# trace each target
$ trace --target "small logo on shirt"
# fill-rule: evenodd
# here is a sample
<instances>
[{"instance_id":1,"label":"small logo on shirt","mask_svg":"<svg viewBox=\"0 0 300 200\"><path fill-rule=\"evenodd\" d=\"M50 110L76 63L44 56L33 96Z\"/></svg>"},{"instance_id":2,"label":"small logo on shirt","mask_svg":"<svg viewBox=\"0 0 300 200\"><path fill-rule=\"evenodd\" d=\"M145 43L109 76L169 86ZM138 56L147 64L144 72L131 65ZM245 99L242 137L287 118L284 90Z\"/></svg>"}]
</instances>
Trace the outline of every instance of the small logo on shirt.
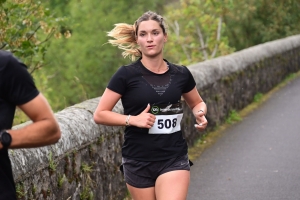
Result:
<instances>
[{"instance_id":1,"label":"small logo on shirt","mask_svg":"<svg viewBox=\"0 0 300 200\"><path fill-rule=\"evenodd\" d=\"M159 111L159 107L158 106L154 106L151 108L151 112L154 114L157 114Z\"/></svg>"}]
</instances>

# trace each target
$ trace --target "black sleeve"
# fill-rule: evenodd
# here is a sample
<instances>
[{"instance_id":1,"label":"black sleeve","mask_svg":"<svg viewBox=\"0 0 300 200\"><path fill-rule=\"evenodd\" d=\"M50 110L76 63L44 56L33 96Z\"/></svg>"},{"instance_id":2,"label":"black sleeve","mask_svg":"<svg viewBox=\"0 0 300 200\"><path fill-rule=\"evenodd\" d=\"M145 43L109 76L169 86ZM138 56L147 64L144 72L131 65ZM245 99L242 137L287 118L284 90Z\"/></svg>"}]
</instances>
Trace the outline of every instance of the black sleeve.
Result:
<instances>
[{"instance_id":1,"label":"black sleeve","mask_svg":"<svg viewBox=\"0 0 300 200\"><path fill-rule=\"evenodd\" d=\"M182 66L184 67L184 74L187 74L188 78L185 88L183 89L183 93L187 93L191 91L196 85L196 83L193 76L189 70L186 66Z\"/></svg>"},{"instance_id":2,"label":"black sleeve","mask_svg":"<svg viewBox=\"0 0 300 200\"><path fill-rule=\"evenodd\" d=\"M10 102L11 102L16 105L21 105L26 103L30 101L36 97L39 93L34 83L33 79L27 70L27 68L24 64L14 57L10 56L7 64L5 68L4 79L4 84L5 98Z\"/></svg>"},{"instance_id":3,"label":"black sleeve","mask_svg":"<svg viewBox=\"0 0 300 200\"><path fill-rule=\"evenodd\" d=\"M126 79L127 75L127 71L125 66L121 66L117 71L112 77L108 84L107 88L123 96L126 91L126 87L127 83Z\"/></svg>"}]
</instances>

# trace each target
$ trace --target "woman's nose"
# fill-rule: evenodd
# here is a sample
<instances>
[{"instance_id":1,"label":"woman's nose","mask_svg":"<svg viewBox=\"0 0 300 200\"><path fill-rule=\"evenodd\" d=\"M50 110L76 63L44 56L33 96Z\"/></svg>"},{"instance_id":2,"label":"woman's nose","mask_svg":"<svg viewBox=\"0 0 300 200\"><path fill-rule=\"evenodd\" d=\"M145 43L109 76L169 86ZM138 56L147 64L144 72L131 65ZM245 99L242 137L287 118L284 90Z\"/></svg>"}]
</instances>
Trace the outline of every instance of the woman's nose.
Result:
<instances>
[{"instance_id":1,"label":"woman's nose","mask_svg":"<svg viewBox=\"0 0 300 200\"><path fill-rule=\"evenodd\" d=\"M151 34L148 34L147 37L147 42L152 42L153 39L152 38Z\"/></svg>"}]
</instances>

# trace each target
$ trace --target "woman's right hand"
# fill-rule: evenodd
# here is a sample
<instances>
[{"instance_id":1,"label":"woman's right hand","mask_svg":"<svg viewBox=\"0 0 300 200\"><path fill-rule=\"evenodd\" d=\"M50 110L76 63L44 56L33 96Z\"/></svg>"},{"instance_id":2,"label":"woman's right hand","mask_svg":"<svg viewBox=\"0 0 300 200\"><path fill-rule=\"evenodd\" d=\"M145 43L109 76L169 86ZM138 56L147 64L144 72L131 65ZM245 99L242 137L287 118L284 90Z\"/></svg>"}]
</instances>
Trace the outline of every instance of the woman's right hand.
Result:
<instances>
[{"instance_id":1,"label":"woman's right hand","mask_svg":"<svg viewBox=\"0 0 300 200\"><path fill-rule=\"evenodd\" d=\"M155 122L156 116L150 113L149 112L150 108L151 108L150 104L148 104L144 111L142 111L139 115L135 116L131 116L130 121L129 119L129 124L133 126L135 126L141 128L146 128L150 129L153 125Z\"/></svg>"}]
</instances>

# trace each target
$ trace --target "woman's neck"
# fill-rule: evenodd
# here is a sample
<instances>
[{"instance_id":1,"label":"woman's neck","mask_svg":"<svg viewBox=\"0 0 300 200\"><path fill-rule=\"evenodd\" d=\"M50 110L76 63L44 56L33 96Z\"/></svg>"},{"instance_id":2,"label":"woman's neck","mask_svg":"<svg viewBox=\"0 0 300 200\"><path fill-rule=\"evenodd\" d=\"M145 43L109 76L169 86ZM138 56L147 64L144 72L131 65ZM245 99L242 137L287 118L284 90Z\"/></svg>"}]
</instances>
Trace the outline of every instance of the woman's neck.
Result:
<instances>
[{"instance_id":1,"label":"woman's neck","mask_svg":"<svg viewBox=\"0 0 300 200\"><path fill-rule=\"evenodd\" d=\"M166 72L169 68L167 64L163 59L162 57L150 58L146 57L142 57L141 61L145 68L146 68L151 71L155 73L162 73Z\"/></svg>"}]
</instances>

